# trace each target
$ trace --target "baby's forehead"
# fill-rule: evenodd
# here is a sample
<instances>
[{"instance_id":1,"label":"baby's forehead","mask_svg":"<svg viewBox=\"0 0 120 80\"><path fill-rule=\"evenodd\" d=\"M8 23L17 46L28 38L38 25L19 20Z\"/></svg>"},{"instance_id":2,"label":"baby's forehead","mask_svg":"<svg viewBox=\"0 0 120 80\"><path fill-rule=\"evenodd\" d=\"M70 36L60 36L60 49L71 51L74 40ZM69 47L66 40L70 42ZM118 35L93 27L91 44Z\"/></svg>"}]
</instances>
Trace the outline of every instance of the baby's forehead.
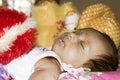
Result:
<instances>
[{"instance_id":1,"label":"baby's forehead","mask_svg":"<svg viewBox=\"0 0 120 80\"><path fill-rule=\"evenodd\" d=\"M106 45L107 47L109 43L108 41L110 40L105 36L105 34L98 31L94 29L88 28L84 28L86 29L81 29L76 32L79 36L80 33L80 37L82 33L84 38L82 38L83 40L88 41L90 41L88 42L92 44L93 42L94 45L97 44L96 46L100 45L99 46L101 45L101 47Z\"/></svg>"},{"instance_id":2,"label":"baby's forehead","mask_svg":"<svg viewBox=\"0 0 120 80\"><path fill-rule=\"evenodd\" d=\"M83 28L85 29L80 29L73 32L74 33L81 36L82 35L84 35L88 37L90 36L91 37L92 36L97 38L101 38L99 37L104 38L103 35L104 34L94 29L88 28Z\"/></svg>"}]
</instances>

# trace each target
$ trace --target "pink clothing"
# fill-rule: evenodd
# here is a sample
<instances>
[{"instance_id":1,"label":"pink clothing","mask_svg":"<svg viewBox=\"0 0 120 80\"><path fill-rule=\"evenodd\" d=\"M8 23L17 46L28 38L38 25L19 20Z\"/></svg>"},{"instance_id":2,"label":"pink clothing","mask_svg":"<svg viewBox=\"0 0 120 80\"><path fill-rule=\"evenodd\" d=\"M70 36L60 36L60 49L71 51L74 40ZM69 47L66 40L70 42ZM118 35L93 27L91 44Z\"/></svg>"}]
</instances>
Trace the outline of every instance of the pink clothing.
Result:
<instances>
[{"instance_id":1,"label":"pink clothing","mask_svg":"<svg viewBox=\"0 0 120 80\"><path fill-rule=\"evenodd\" d=\"M15 80L28 80L28 79L30 76L34 71L34 65L37 61L41 59L49 56L52 57L56 58L59 62L61 66L59 67L61 67L61 71L63 71L63 73L61 73L58 80L120 80L119 78L120 74L120 69L119 71L109 72L85 72L83 68L80 68L76 69L72 67L72 66L61 62L61 60L57 54L55 52L51 51L51 47L42 48L34 47L36 48L32 48L34 49L29 52L29 53L22 56L12 61L4 67L8 70L8 72L14 76Z\"/></svg>"},{"instance_id":2,"label":"pink clothing","mask_svg":"<svg viewBox=\"0 0 120 80\"><path fill-rule=\"evenodd\" d=\"M34 47L36 48L32 48L34 49L29 52L29 53L22 56L12 61L4 67L8 70L8 72L14 76L16 80L28 80L28 79L33 72L34 72L34 64L39 60L43 58L48 57L48 56L53 57L57 59L61 65L61 71L67 71L71 73L72 73L73 70L72 67L73 66L67 65L64 63L62 63L59 57L55 52L51 51L51 47L42 48ZM72 69L69 69L70 68Z\"/></svg>"}]
</instances>

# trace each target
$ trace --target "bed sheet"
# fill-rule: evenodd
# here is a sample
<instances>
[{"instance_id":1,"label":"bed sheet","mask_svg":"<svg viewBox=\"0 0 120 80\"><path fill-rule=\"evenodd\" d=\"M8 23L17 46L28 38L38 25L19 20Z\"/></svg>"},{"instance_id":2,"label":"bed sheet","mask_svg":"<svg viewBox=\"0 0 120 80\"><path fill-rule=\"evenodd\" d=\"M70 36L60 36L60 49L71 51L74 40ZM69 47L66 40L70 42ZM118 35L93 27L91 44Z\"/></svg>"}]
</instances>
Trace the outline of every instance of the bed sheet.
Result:
<instances>
[{"instance_id":1,"label":"bed sheet","mask_svg":"<svg viewBox=\"0 0 120 80\"><path fill-rule=\"evenodd\" d=\"M73 73L69 73L65 72L67 73L62 73L59 78L59 80L120 80L120 67L117 71L103 72L90 72L79 74L81 73L75 73L77 74Z\"/></svg>"}]
</instances>

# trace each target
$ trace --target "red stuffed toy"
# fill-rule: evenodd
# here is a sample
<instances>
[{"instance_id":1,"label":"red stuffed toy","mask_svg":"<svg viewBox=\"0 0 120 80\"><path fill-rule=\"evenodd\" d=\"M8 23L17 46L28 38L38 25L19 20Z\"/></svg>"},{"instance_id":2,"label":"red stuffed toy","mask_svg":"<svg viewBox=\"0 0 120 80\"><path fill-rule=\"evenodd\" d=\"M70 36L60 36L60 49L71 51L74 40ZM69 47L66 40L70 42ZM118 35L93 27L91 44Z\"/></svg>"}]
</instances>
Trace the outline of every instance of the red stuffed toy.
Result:
<instances>
[{"instance_id":1,"label":"red stuffed toy","mask_svg":"<svg viewBox=\"0 0 120 80\"><path fill-rule=\"evenodd\" d=\"M26 53L33 47L35 40L35 34L36 32L34 19L33 21L32 18L27 17L24 13L16 11L16 10L5 8L7 7L0 7L0 63L4 65L8 64L10 61Z\"/></svg>"}]
</instances>

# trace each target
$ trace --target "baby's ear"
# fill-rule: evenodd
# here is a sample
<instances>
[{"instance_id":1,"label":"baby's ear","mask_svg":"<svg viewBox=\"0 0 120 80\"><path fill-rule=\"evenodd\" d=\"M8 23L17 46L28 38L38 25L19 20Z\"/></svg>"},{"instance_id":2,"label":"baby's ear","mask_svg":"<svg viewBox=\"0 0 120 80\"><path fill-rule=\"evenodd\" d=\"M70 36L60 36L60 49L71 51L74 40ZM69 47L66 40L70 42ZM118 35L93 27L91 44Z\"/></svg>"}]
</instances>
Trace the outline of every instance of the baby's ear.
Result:
<instances>
[{"instance_id":1,"label":"baby's ear","mask_svg":"<svg viewBox=\"0 0 120 80\"><path fill-rule=\"evenodd\" d=\"M91 72L91 69L89 68L83 67L84 71L87 72Z\"/></svg>"}]
</instances>

